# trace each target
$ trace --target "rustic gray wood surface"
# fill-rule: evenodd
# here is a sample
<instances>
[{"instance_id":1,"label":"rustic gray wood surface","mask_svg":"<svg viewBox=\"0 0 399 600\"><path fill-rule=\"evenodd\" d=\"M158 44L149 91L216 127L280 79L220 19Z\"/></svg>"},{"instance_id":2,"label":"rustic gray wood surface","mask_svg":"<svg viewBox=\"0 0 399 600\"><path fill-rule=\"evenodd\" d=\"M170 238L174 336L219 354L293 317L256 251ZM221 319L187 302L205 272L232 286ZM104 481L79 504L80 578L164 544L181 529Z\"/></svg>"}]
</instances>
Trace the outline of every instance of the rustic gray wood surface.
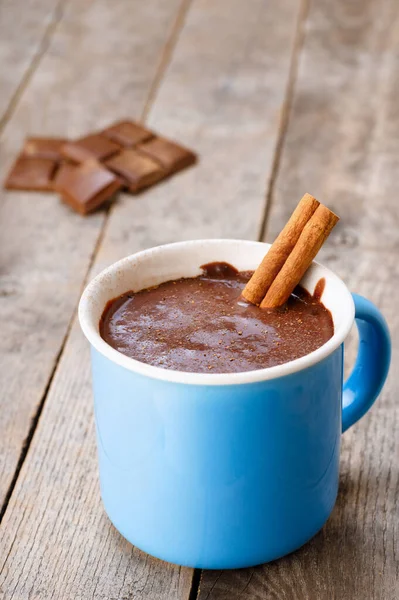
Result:
<instances>
[{"instance_id":1,"label":"rustic gray wood surface","mask_svg":"<svg viewBox=\"0 0 399 600\"><path fill-rule=\"evenodd\" d=\"M85 280L120 257L145 247L176 240L205 237L273 238L305 190L333 206L343 219L323 251L322 260L341 275L352 289L369 297L384 311L390 325L397 359L398 325L393 298L398 286L398 210L394 189L399 156L397 86L399 5L393 0L345 2L282 0L278 3L196 0L109 3L105 0L25 3L4 0L0 5L0 49L8 64L0 79L0 135L0 175L5 173L27 132L78 135L122 116L145 117L151 126L199 151L200 164L136 198L122 194L108 213L100 212L86 219L74 215L52 195L0 192L0 282L1 334L0 339L0 500L5 508L0 530L0 598L148 599L201 600L253 599L390 600L399 597L398 506L398 386L392 373L383 394L369 415L344 436L340 496L332 517L321 533L299 552L269 565L239 571L207 572L201 573L157 561L128 544L108 522L99 500L88 350L73 313ZM7 30L23 4L25 16L16 23L18 35Z\"/></svg>"},{"instance_id":2,"label":"rustic gray wood surface","mask_svg":"<svg viewBox=\"0 0 399 600\"><path fill-rule=\"evenodd\" d=\"M30 81L31 76L47 49L49 41L62 15L64 4L63 0L37 0L29 4L29 10L24 9L22 4L13 0L3 0L0 4L0 46L1 68L0 119L0 131L10 118L22 95Z\"/></svg>"},{"instance_id":3,"label":"rustic gray wood surface","mask_svg":"<svg viewBox=\"0 0 399 600\"><path fill-rule=\"evenodd\" d=\"M8 410L0 411L0 505L4 502L25 443L34 425L77 304L86 275L94 257L106 214L102 211L85 220L73 213L52 194L6 192L0 189L0 305L1 309L0 364L0 391ZM151 10L140 2L130 6L99 1L83 6L78 0L72 0L65 7L62 19L55 30L48 49L3 131L0 148L0 177L4 177L20 148L27 133L50 135L81 135L93 128L112 122L118 116L128 114L140 117L157 76L163 50L171 35L181 4L180 0L169 2L167 8L160 0L151 7L158 14L155 20ZM101 63L101 58L106 59L108 52L110 56L110 65ZM109 85L116 72L119 76Z\"/></svg>"}]
</instances>

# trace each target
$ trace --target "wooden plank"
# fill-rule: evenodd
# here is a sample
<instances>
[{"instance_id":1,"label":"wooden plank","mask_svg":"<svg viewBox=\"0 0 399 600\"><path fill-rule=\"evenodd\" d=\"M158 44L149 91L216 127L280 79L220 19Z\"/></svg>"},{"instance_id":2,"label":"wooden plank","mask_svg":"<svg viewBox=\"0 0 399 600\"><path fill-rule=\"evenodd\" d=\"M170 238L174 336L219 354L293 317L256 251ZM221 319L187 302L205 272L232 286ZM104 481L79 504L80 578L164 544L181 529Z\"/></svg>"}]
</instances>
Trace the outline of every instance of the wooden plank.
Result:
<instances>
[{"instance_id":1,"label":"wooden plank","mask_svg":"<svg viewBox=\"0 0 399 600\"><path fill-rule=\"evenodd\" d=\"M297 0L283 0L271 9L261 0L253 1L253 11L248 11L240 0L222 0L216 4L209 0L197 0L189 12L172 61L150 114L150 125L196 149L201 155L200 164L137 198L123 196L113 208L93 273L112 261L146 246L189 237L210 236L255 237L264 204L265 183L269 175L279 132L279 114L284 98L298 10ZM0 563L0 581L5 599L39 595L43 598L85 598L189 599L192 572L158 562L134 549L117 534L104 516L99 500L92 417L88 349L75 323L58 368L37 429L2 524L4 550ZM277 19L281 27L274 27Z\"/></svg>"},{"instance_id":2,"label":"wooden plank","mask_svg":"<svg viewBox=\"0 0 399 600\"><path fill-rule=\"evenodd\" d=\"M0 129L5 124L39 60L45 50L50 37L61 16L64 2L60 0L56 3L52 0L37 0L29 4L29 10L26 9L26 2L19 0L1 0L0 5L0 52L1 62L0 85Z\"/></svg>"},{"instance_id":3,"label":"wooden plank","mask_svg":"<svg viewBox=\"0 0 399 600\"><path fill-rule=\"evenodd\" d=\"M252 569L204 572L200 584L199 600L251 600L256 597L260 599L303 600L393 600L399 596L399 550L397 541L399 534L398 503L399 497L399 475L397 458L399 454L399 407L398 403L399 381L392 371L383 392L370 412L356 425L343 436L339 498L331 518L321 532L300 550L280 560ZM323 262L341 275L352 290L361 293L375 302L387 318L393 339L393 365L399 357L399 319L392 298L399 285L399 266L396 254L382 255L371 250L365 250L360 254L346 250L330 249L324 253Z\"/></svg>"},{"instance_id":4,"label":"wooden plank","mask_svg":"<svg viewBox=\"0 0 399 600\"><path fill-rule=\"evenodd\" d=\"M386 250L398 249L399 205L395 198L397 194L396 175L399 169L399 116L398 105L399 83L397 74L399 39L399 6L397 0L366 0L358 2L315 0L308 21L305 47L301 57L295 95L279 173L274 190L270 221L266 233L267 239L274 239L303 193L308 191L333 208L343 218L327 243L331 245L355 248L380 248L382 244Z\"/></svg>"},{"instance_id":5,"label":"wooden plank","mask_svg":"<svg viewBox=\"0 0 399 600\"><path fill-rule=\"evenodd\" d=\"M399 150L397 99L398 85L396 76L399 6L393 1L352 3L318 0L313 2L307 25L307 37L301 60L289 128L274 193L267 239L272 240L281 228L304 191L309 191L327 203L342 216L342 221L321 253L320 260L339 274L352 290L365 295L376 303L387 317L393 339L393 364L398 361L399 338L399 322L394 301L399 281L398 252L398 208L395 189ZM392 372L381 396L369 414L343 436L340 494L333 514L323 531L301 550L279 561L253 569L231 572L208 572L202 576L199 600L271 599L342 600L392 600L399 596L398 512L399 476L397 465L399 413L398 403L399 383ZM352 362L355 354L355 344L351 343L347 363Z\"/></svg>"},{"instance_id":6,"label":"wooden plank","mask_svg":"<svg viewBox=\"0 0 399 600\"><path fill-rule=\"evenodd\" d=\"M83 219L64 206L55 195L8 192L1 190L0 195L0 217L2 228L0 239L0 304L1 324L0 349L0 395L7 409L0 412L0 506L5 499L20 457L21 450L40 405L78 300L104 220L104 211ZM103 0L83 4L78 0L71 0L49 48L5 130L0 148L0 176L10 166L27 133L74 136L125 115L140 116L152 87L163 48L170 35L180 1L174 0L166 5L160 0L155 0L150 6L137 0L134 4L121 1L110 3Z\"/></svg>"}]
</instances>

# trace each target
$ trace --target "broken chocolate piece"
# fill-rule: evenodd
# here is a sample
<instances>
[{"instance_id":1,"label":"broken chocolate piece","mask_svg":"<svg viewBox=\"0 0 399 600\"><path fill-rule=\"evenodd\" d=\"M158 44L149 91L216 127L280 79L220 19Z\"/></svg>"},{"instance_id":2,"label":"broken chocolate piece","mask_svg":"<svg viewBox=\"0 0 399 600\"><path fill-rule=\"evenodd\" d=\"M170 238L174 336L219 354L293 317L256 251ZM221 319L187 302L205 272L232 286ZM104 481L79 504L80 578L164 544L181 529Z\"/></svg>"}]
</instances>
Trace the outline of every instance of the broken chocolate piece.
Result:
<instances>
[{"instance_id":1,"label":"broken chocolate piece","mask_svg":"<svg viewBox=\"0 0 399 600\"><path fill-rule=\"evenodd\" d=\"M165 176L165 171L157 162L139 153L132 149L125 149L115 156L106 161L106 166L123 178L126 186L131 192L136 192L157 182Z\"/></svg>"},{"instance_id":2,"label":"broken chocolate piece","mask_svg":"<svg viewBox=\"0 0 399 600\"><path fill-rule=\"evenodd\" d=\"M67 140L62 138L28 137L25 141L23 146L22 155L34 158L42 158L56 161L60 161L62 157L60 150Z\"/></svg>"},{"instance_id":3,"label":"broken chocolate piece","mask_svg":"<svg viewBox=\"0 0 399 600\"><path fill-rule=\"evenodd\" d=\"M52 178L57 166L57 162L46 158L34 158L19 156L10 171L4 185L6 189L22 190L27 191L52 191Z\"/></svg>"},{"instance_id":4,"label":"broken chocolate piece","mask_svg":"<svg viewBox=\"0 0 399 600\"><path fill-rule=\"evenodd\" d=\"M81 138L73 142L68 142L61 147L61 152L64 157L77 163L81 163L90 159L103 160L111 156L120 150L120 145L100 134L94 134Z\"/></svg>"},{"instance_id":5,"label":"broken chocolate piece","mask_svg":"<svg viewBox=\"0 0 399 600\"><path fill-rule=\"evenodd\" d=\"M94 160L92 160L78 166L64 165L57 176L55 185L57 190L61 193L62 199L76 211L84 215L94 210L111 198L115 192L121 188L121 183L117 177Z\"/></svg>"},{"instance_id":6,"label":"broken chocolate piece","mask_svg":"<svg viewBox=\"0 0 399 600\"><path fill-rule=\"evenodd\" d=\"M152 138L154 134L140 124L129 121L120 121L109 127L102 132L104 136L105 136L125 147L131 147L137 144L148 140Z\"/></svg>"},{"instance_id":7,"label":"broken chocolate piece","mask_svg":"<svg viewBox=\"0 0 399 600\"><path fill-rule=\"evenodd\" d=\"M156 161L169 173L176 172L189 166L195 163L196 159L196 155L189 150L175 143L163 138L157 137L137 146L137 150Z\"/></svg>"}]
</instances>

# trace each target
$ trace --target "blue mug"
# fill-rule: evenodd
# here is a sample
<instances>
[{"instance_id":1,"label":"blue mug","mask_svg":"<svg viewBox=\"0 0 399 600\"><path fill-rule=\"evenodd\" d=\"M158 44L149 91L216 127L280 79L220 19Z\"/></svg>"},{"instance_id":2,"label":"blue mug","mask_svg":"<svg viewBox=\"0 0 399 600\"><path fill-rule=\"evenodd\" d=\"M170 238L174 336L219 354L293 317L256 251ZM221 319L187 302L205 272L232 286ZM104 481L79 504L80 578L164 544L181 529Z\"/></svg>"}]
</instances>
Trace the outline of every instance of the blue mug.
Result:
<instances>
[{"instance_id":1,"label":"blue mug","mask_svg":"<svg viewBox=\"0 0 399 600\"><path fill-rule=\"evenodd\" d=\"M375 306L360 296L350 294L344 283L332 271L314 262L301 283L312 294L319 279L326 279L322 302L333 313L334 335L326 344L309 354L288 363L265 369L235 374L206 374L172 371L141 363L121 354L107 344L99 335L99 319L107 302L130 289L136 291L171 279L200 275L200 265L214 261L226 261L241 270L255 269L269 246L258 242L231 240L199 240L157 247L135 254L116 263L97 276L84 291L79 308L80 325L91 345L93 382L101 493L106 512L114 525L127 540L147 553L176 564L199 568L220 569L246 567L274 560L300 547L320 530L330 515L337 496L341 434L366 413L380 392L387 375L390 361L390 338L386 322ZM360 340L357 360L349 379L343 384L343 343L355 319L358 327Z\"/></svg>"}]
</instances>

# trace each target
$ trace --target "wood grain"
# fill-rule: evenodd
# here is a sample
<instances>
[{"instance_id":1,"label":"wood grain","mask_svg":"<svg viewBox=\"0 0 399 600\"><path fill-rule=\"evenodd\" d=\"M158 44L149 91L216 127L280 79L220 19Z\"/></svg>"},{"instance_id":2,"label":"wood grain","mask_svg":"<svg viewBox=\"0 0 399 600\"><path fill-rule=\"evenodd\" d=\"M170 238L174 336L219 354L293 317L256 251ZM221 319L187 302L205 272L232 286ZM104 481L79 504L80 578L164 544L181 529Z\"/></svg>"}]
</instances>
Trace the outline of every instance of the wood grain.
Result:
<instances>
[{"instance_id":1,"label":"wood grain","mask_svg":"<svg viewBox=\"0 0 399 600\"><path fill-rule=\"evenodd\" d=\"M26 10L26 3L13 0L1 0L0 5L0 57L1 61L0 84L0 131L10 116L23 90L28 83L33 72L45 50L52 33L61 16L64 1L38 0L30 3Z\"/></svg>"},{"instance_id":2,"label":"wood grain","mask_svg":"<svg viewBox=\"0 0 399 600\"><path fill-rule=\"evenodd\" d=\"M0 506L6 497L25 441L30 435L31 422L37 413L68 329L104 220L104 211L83 219L64 206L55 195L8 192L1 190L0 195L0 305L1 325L0 348L0 395L7 408L0 412ZM77 135L125 115L139 116L146 103L164 46L168 39L179 7L179 0L166 4L159 0L154 0L152 8L138 0L133 4L121 1L110 4L103 0L83 4L77 0L71 0L45 55L13 115L4 130L0 147L0 177L4 176L27 134Z\"/></svg>"},{"instance_id":3,"label":"wood grain","mask_svg":"<svg viewBox=\"0 0 399 600\"><path fill-rule=\"evenodd\" d=\"M399 82L397 75L399 56L399 6L397 0L363 0L345 1L316 0L312 3L306 29L306 43L299 62L299 70L288 130L285 140L280 170L272 195L273 203L266 233L267 240L273 240L285 223L302 194L308 191L329 207L342 218L326 244L340 247L399 250L399 203L395 200L397 193L396 174L399 170L399 110L398 106Z\"/></svg>"},{"instance_id":4,"label":"wood grain","mask_svg":"<svg viewBox=\"0 0 399 600\"><path fill-rule=\"evenodd\" d=\"M263 209L265 188L279 131L279 115L284 99L298 9L297 0L283 0L271 10L262 0L256 0L249 12L240 0L225 0L215 3L208 0L197 0L189 11L171 63L157 93L148 124L200 152L200 164L138 197L122 196L111 212L100 250L91 274L110 262L144 247L184 238L206 236L255 237ZM105 518L99 497L92 417L88 349L75 323L49 392L37 429L2 523L3 549L0 565L0 587L3 591L2 600L25 597L95 599L189 599L192 571L164 564L143 554L123 540ZM282 24L275 28L276 19Z\"/></svg>"},{"instance_id":5,"label":"wood grain","mask_svg":"<svg viewBox=\"0 0 399 600\"><path fill-rule=\"evenodd\" d=\"M320 260L339 274L353 291L363 294L377 304L387 318L393 340L392 370L382 394L369 414L343 436L340 493L333 515L322 531L308 544L292 555L268 565L241 571L203 573L198 600L293 599L308 600L393 600L399 597L399 465L399 407L397 401L399 389L395 368L399 355L399 322L395 300L399 281L398 252L399 244L398 221L399 212L396 196L399 148L399 128L397 68L399 5L389 0L357 2L313 0L308 18L305 45L300 60L292 111L275 188L266 238L271 241L282 227L302 193L308 191L327 204L341 216L341 222L320 254ZM352 337L346 363L353 362L356 346Z\"/></svg>"}]
</instances>

